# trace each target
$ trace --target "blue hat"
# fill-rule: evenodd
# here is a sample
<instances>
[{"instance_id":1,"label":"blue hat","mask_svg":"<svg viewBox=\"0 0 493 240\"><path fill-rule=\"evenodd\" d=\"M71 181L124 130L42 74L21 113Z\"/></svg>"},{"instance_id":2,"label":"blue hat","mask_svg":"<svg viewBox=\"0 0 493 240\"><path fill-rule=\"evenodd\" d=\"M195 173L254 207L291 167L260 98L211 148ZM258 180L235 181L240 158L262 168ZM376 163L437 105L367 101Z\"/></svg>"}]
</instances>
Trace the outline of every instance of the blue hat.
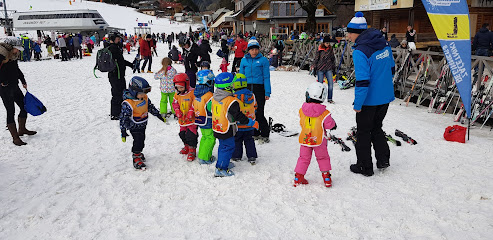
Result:
<instances>
[{"instance_id":1,"label":"blue hat","mask_svg":"<svg viewBox=\"0 0 493 240\"><path fill-rule=\"evenodd\" d=\"M247 50L249 50L253 48L260 48L260 46L257 40L254 39L249 41L247 46Z\"/></svg>"},{"instance_id":2,"label":"blue hat","mask_svg":"<svg viewBox=\"0 0 493 240\"><path fill-rule=\"evenodd\" d=\"M215 85L218 89L222 89L227 91L231 91L232 89L232 85L234 78L233 74L228 72L224 72L219 74L218 74L215 79Z\"/></svg>"},{"instance_id":3,"label":"blue hat","mask_svg":"<svg viewBox=\"0 0 493 240\"><path fill-rule=\"evenodd\" d=\"M368 28L366 20L363 16L363 13L361 12L357 12L355 15L355 17L353 17L347 26L347 31L351 33L356 33L360 34L361 33Z\"/></svg>"}]
</instances>

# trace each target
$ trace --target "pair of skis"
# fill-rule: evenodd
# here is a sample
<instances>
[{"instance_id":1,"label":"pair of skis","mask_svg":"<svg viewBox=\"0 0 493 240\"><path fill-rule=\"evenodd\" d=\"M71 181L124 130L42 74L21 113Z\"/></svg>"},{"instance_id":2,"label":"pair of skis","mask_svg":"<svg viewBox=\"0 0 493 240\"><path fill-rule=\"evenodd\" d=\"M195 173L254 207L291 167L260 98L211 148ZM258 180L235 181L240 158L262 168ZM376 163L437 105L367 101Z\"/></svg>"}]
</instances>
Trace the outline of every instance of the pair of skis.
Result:
<instances>
[{"instance_id":1,"label":"pair of skis","mask_svg":"<svg viewBox=\"0 0 493 240\"><path fill-rule=\"evenodd\" d=\"M336 136L329 133L329 135L325 137L328 139L328 140L334 142L334 144L339 144L341 147L341 151L346 152L350 151L351 150L345 143L341 138L336 137Z\"/></svg>"},{"instance_id":2,"label":"pair of skis","mask_svg":"<svg viewBox=\"0 0 493 240\"><path fill-rule=\"evenodd\" d=\"M347 140L349 140L354 144L352 145L356 145L357 140L356 136L357 128L353 126L348 134ZM391 135L384 132L384 134L386 138L387 141L392 143L397 146L401 146L402 145L400 141L393 138Z\"/></svg>"}]
</instances>

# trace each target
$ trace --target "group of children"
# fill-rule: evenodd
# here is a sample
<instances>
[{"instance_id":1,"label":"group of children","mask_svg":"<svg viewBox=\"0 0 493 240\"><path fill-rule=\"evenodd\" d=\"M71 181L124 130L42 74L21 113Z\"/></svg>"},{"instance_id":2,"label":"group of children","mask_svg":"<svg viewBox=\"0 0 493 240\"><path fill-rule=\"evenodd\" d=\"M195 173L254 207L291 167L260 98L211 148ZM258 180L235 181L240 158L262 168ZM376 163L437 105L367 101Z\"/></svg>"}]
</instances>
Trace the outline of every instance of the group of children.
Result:
<instances>
[{"instance_id":1,"label":"group of children","mask_svg":"<svg viewBox=\"0 0 493 240\"><path fill-rule=\"evenodd\" d=\"M155 74L155 79L160 80L161 100L160 110L156 109L146 94L151 88L145 79L135 76L130 80L129 88L125 90L120 119L120 126L123 140L125 142L128 128L134 139L132 150L133 165L137 169L145 169L145 158L142 152L144 146L145 134L148 112L164 121L174 115L180 126L179 136L185 146L178 152L187 156L187 161L194 161L197 156L197 146L199 144L198 155L199 164L212 164L217 159L211 154L218 138L219 143L218 154L214 176L223 177L235 175L231 169L235 166L230 160L241 161L243 156L243 146L245 146L247 159L252 165L256 163L257 153L253 137L254 129L258 129L258 123L255 119L255 113L257 106L255 96L247 87L247 80L244 74L236 73L222 72L215 77L208 62L203 62L200 70L197 74L197 86L191 89L189 77L184 73L179 73L171 66L172 60L166 57L162 61L163 68ZM330 187L332 183L330 172L331 168L330 159L327 150L326 130L336 129L336 124L329 112L322 103L327 97L328 88L321 83L313 82L306 91L306 102L299 111L302 130L298 140L301 145L300 154L295 170L294 186L309 183L304 177L310 163L312 152L314 150L326 188ZM198 144L198 127L202 136ZM168 113L168 103L172 107Z\"/></svg>"},{"instance_id":2,"label":"group of children","mask_svg":"<svg viewBox=\"0 0 493 240\"><path fill-rule=\"evenodd\" d=\"M211 155L217 139L220 141L215 173L216 177L232 176L234 164L229 161L232 159L238 161L242 159L243 145L245 145L248 161L254 165L257 155L253 135L254 128L258 128L258 124L255 120L256 101L252 92L248 90L246 77L242 74L233 74L226 72L216 75L211 71L209 62L202 62L201 69L197 74L197 86L192 90L187 74L178 72L171 66L172 60L166 57L162 61L163 68L155 74L155 79L160 79L161 101L160 110L156 109L147 97L146 93L150 91L150 87L147 81L140 77L136 76L131 79L129 87L125 92L120 119L120 125L123 141L128 135L125 129L129 129L134 139L133 154L133 164L136 169L145 169L145 159L142 154L148 113L153 114L163 121L174 115L180 126L179 135L184 145L179 154L187 155L187 161L193 161L197 158L198 132L199 127L201 132L200 147L198 153L199 164L212 164L216 159ZM167 111L169 103L172 111Z\"/></svg>"}]
</instances>

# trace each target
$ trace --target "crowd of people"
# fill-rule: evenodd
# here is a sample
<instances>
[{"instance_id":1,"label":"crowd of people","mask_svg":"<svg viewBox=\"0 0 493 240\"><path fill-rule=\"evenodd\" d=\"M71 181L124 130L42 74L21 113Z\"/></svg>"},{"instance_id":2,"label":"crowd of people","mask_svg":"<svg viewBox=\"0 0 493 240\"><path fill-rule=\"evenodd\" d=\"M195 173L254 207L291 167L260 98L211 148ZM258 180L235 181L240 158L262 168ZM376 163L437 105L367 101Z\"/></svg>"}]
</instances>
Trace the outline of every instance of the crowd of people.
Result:
<instances>
[{"instance_id":1,"label":"crowd of people","mask_svg":"<svg viewBox=\"0 0 493 240\"><path fill-rule=\"evenodd\" d=\"M269 143L270 128L265 115L265 105L272 93L270 81L269 61L260 51L260 45L254 33L236 34L234 41L225 34L220 35L222 63L220 67L221 72L216 77L211 68L211 50L208 33L191 32L176 34L150 34L143 36L124 36L114 33L102 39L118 66L108 74L112 95L110 113L112 120L119 120L122 140L126 141L129 131L133 138L132 155L133 166L137 169L146 168L143 152L146 127L149 113L164 122L176 119L179 124L178 135L184 145L179 154L186 154L188 162L197 159L202 164L211 164L217 160L214 175L218 177L232 176L234 165L231 161L242 161L244 146L248 162L255 164L258 156L255 144ZM363 13L357 13L348 26L348 39L356 43L353 55L356 77L354 108L358 128L356 150L358 162L349 167L352 172L369 176L373 175L371 148L373 143L378 168L389 167L390 152L381 127L390 102L394 100L392 78L395 67L390 47L380 30L368 29ZM317 56L312 66L316 71L318 80L309 85L306 91L306 101L299 110L301 131L299 138L300 154L295 170L294 186L308 183L304 177L314 150L325 186L332 186L330 158L327 149L326 131L338 128L330 112L322 103L326 101L333 103L332 86L323 84L323 78L331 80L335 65L334 54L330 44L333 40L328 36L324 36L318 49ZM25 126L27 115L23 107L22 93L18 86L19 79L26 89L27 84L16 62L24 49L20 38L11 41L0 44L1 68L1 96L7 111L7 123L15 145L25 145L19 136L25 134L31 135L37 132L27 130ZM160 81L161 100L158 110L147 96L151 88L145 77L133 76L127 86L125 78L126 67L142 71L148 66L147 73L151 73L152 56L158 42L166 42L169 46L169 57L162 58L160 70L153 77ZM80 40L80 35L59 35L56 45L70 54L71 50L63 42L74 45L74 39ZM138 64L127 61L123 56L128 44L132 47L138 47L137 54ZM14 121L14 102L21 108L17 128ZM184 63L185 71L180 73L172 66L177 63ZM217 158L211 154L217 139L220 144ZM234 52L231 71L228 71L229 55ZM273 39L277 42L275 49L281 48L281 39ZM74 46L73 53L76 57L78 48ZM91 36L76 42L83 43ZM182 52L174 44L177 40ZM100 44L96 39L92 44ZM140 67L140 59L145 61ZM199 142L199 127L201 134Z\"/></svg>"},{"instance_id":2,"label":"crowd of people","mask_svg":"<svg viewBox=\"0 0 493 240\"><path fill-rule=\"evenodd\" d=\"M237 69L231 73L226 69L216 76L210 68L210 54L212 50L208 41L208 35L198 36L198 38L189 33L182 41L178 38L183 54L177 50L176 46L172 46L168 56L161 60L161 68L153 77L160 81L161 98L159 111L145 95L151 89L146 79L136 76L131 79L127 89L125 89L124 68L133 64L123 59L123 49L117 46L122 38L118 33L110 36L109 48L120 69L116 69L108 74L112 86L111 119L119 120L123 139L125 142L129 131L133 138L132 157L133 164L136 169L145 169L145 157L142 152L144 147L145 131L148 113L165 122L173 118L177 120L180 126L178 134L184 145L180 153L187 155L187 161L194 161L197 157L200 164L211 164L217 159L211 155L217 138L219 142L219 151L214 175L220 177L235 175L231 169L235 166L229 160L242 160L243 145L245 145L247 158L250 163L255 164L257 157L254 140L264 143L269 142L270 129L264 114L264 107L271 94L270 81L269 62L259 51L260 45L256 39L251 37L247 44L243 35L238 35L236 45L245 47L230 49L236 52L241 51L243 57L236 60ZM174 54L173 49L182 56L185 72L180 73L172 66L176 59L171 58ZM225 55L221 61L227 63L229 56ZM200 146L198 139L198 127L201 133ZM141 42L139 54L143 54L143 46ZM147 35L145 40L152 39L152 35ZM150 47L156 46L149 43Z\"/></svg>"},{"instance_id":3,"label":"crowd of people","mask_svg":"<svg viewBox=\"0 0 493 240\"><path fill-rule=\"evenodd\" d=\"M143 151L148 112L164 122L176 119L179 124L179 136L184 145L179 153L186 155L188 161L194 161L197 157L200 164L211 164L217 160L214 175L218 177L233 176L234 161L242 161L244 147L248 161L254 165L258 156L255 145L261 143L268 143L270 130L264 111L265 103L269 100L271 93L269 60L260 53L260 45L254 35L248 39L242 34L237 34L233 43L226 35L220 36L222 60L220 73L216 76L211 69L210 58L211 49L207 34L196 37L192 34L186 34L182 40L178 39L182 52L170 44L169 56L161 60L161 68L153 77L160 81L161 98L159 110L154 106L146 94L151 88L146 79L136 76L131 79L127 89L117 89L122 97L118 99L119 113L114 119L119 119L122 139L126 142L127 129L133 137L132 158L133 166L138 170L146 167ZM370 149L373 143L376 154L378 168L385 168L389 166L390 152L381 128L390 102L394 100L393 93L392 77L394 66L390 47L379 30L367 29L364 17L360 14L355 16L348 26L348 38L357 44L353 57L356 66L356 89L354 110L356 114L359 141L356 146L358 162L350 167L350 171L368 176L374 175ZM324 137L326 131L338 127L323 102L333 103L331 84L325 85L323 78L332 79L332 73L336 67L330 36L325 36L322 40L312 67L316 70L318 80L307 88L306 101L300 110L300 122L302 129L299 140L300 144L300 156L296 165L294 185L306 184L304 177L310 161L312 150L315 152L325 185L329 188L332 184L330 158L327 151L327 141ZM178 62L170 57L181 55L185 69L183 73L178 72L172 65ZM220 143L217 159L211 154L217 139ZM114 35L110 40L111 44L119 43L120 36ZM229 56L233 52L232 70L228 72ZM122 50L118 49L115 59L122 57ZM132 66L130 62L118 65ZM153 39L152 35L145 38ZM201 136L199 141L199 127Z\"/></svg>"}]
</instances>

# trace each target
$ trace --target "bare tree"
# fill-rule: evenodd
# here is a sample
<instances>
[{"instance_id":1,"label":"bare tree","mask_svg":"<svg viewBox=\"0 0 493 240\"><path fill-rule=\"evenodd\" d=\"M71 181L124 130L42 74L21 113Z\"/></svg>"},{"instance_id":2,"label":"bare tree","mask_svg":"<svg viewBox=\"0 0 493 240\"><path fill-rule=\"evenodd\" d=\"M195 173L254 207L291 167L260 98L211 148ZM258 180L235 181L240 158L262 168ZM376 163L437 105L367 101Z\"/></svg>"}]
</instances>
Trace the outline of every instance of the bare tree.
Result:
<instances>
[{"instance_id":1,"label":"bare tree","mask_svg":"<svg viewBox=\"0 0 493 240\"><path fill-rule=\"evenodd\" d=\"M315 33L316 31L316 25L317 27L315 15L318 5L322 4L323 5L328 9L332 11L334 11L337 6L335 5L341 1L342 0L297 0L302 9L306 11L307 13L306 28L305 28L308 33Z\"/></svg>"}]
</instances>

